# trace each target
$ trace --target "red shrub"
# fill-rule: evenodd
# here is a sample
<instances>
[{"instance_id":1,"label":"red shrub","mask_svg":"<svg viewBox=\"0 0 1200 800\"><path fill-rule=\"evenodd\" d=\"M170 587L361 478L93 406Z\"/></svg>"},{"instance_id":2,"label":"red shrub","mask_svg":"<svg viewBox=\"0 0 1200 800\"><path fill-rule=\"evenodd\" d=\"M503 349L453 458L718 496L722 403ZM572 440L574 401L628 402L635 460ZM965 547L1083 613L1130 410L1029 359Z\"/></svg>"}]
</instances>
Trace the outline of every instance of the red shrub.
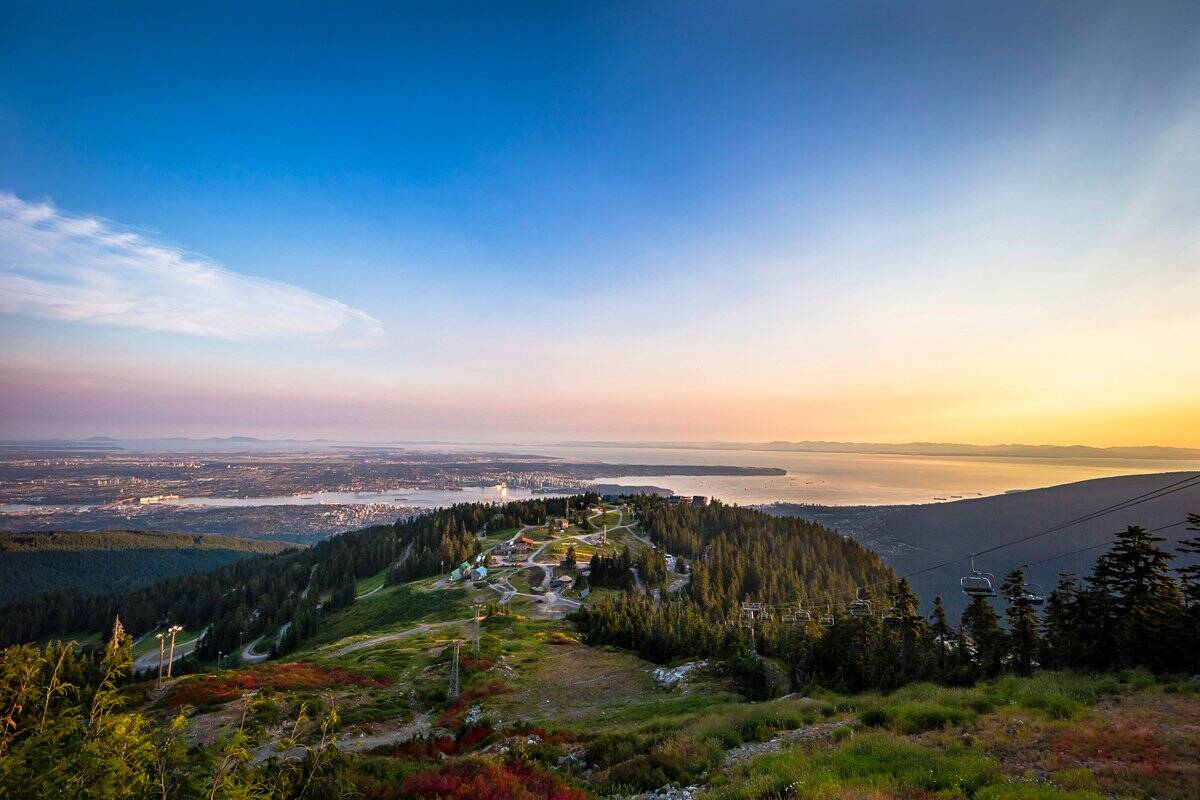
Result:
<instances>
[{"instance_id":1,"label":"red shrub","mask_svg":"<svg viewBox=\"0 0 1200 800\"><path fill-rule=\"evenodd\" d=\"M566 784L558 778L534 766L519 763L501 764L484 761L467 761L453 764L431 771L410 775L402 784L402 793L414 798L436 798L440 800L586 800L587 794Z\"/></svg>"},{"instance_id":2,"label":"red shrub","mask_svg":"<svg viewBox=\"0 0 1200 800\"><path fill-rule=\"evenodd\" d=\"M267 665L225 674L203 675L185 679L174 686L164 702L173 709L183 705L203 706L235 700L244 691L265 688L288 690L312 689L333 685L385 686L391 684L391 679L376 678L339 667L324 667L305 662L287 662Z\"/></svg>"},{"instance_id":3,"label":"red shrub","mask_svg":"<svg viewBox=\"0 0 1200 800\"><path fill-rule=\"evenodd\" d=\"M511 692L511 687L499 680L483 680L478 681L467 688L465 692L449 704L438 720L438 726L449 728L456 728L461 726L467 709L481 699L489 696Z\"/></svg>"},{"instance_id":4,"label":"red shrub","mask_svg":"<svg viewBox=\"0 0 1200 800\"><path fill-rule=\"evenodd\" d=\"M417 759L434 757L436 752L449 756L459 755L469 751L489 737L494 732L490 726L475 726L458 737L443 737L428 739L418 739L403 743L391 752L394 757Z\"/></svg>"},{"instance_id":5,"label":"red shrub","mask_svg":"<svg viewBox=\"0 0 1200 800\"><path fill-rule=\"evenodd\" d=\"M551 733L540 727L532 725L523 725L512 729L508 732L512 735L535 736L543 742L550 744L564 744L576 741L572 732L564 730Z\"/></svg>"},{"instance_id":6,"label":"red shrub","mask_svg":"<svg viewBox=\"0 0 1200 800\"><path fill-rule=\"evenodd\" d=\"M1149 772L1165 768L1171 761L1171 756L1165 744L1146 726L1135 724L1126 724L1118 728L1112 725L1096 728L1086 727L1065 732L1057 738L1053 745L1054 751L1063 756L1069 756L1079 761L1093 764L1120 765Z\"/></svg>"}]
</instances>

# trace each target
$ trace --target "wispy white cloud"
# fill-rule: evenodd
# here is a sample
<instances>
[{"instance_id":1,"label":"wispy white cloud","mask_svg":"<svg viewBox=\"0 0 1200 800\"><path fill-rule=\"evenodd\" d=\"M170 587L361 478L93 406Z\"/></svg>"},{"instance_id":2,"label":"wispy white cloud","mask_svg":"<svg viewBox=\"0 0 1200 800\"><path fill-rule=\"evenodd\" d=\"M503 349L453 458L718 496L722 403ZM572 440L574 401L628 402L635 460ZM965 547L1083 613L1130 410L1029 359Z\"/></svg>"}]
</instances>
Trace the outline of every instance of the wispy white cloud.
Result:
<instances>
[{"instance_id":1,"label":"wispy white cloud","mask_svg":"<svg viewBox=\"0 0 1200 800\"><path fill-rule=\"evenodd\" d=\"M207 259L121 229L99 218L70 216L48 203L28 203L12 194L0 193L0 313L20 314L43 318L86 322L241 341L301 340L353 346L376 343L382 334L382 323L360 310L296 286L234 272Z\"/></svg>"}]
</instances>

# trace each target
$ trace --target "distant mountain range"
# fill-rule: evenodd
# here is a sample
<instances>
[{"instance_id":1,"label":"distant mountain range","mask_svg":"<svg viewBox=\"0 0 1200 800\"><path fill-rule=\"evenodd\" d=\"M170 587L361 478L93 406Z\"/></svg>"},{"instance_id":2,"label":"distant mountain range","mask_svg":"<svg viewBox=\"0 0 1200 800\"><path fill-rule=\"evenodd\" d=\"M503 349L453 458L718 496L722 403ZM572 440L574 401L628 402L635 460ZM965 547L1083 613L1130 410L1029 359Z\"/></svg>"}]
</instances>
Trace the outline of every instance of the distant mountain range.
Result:
<instances>
[{"instance_id":1,"label":"distant mountain range","mask_svg":"<svg viewBox=\"0 0 1200 800\"><path fill-rule=\"evenodd\" d=\"M914 455L923 456L971 456L1037 458L1136 459L1165 460L1200 460L1200 448L1149 446L1109 447L1102 448L1079 445L1037 445L1015 444L982 445L927 442L889 443L867 443L822 441L720 442L618 442L583 441L567 443L578 446L730 450Z\"/></svg>"},{"instance_id":2,"label":"distant mountain range","mask_svg":"<svg viewBox=\"0 0 1200 800\"><path fill-rule=\"evenodd\" d=\"M906 574L1023 538L1193 476L1200 476L1200 472L1174 472L1103 478L988 497L933 504L886 506L813 506L779 504L763 507L769 513L810 519L842 532L878 551L899 574ZM1189 513L1200 513L1200 483L1182 490L979 557L976 567L1001 579L1004 572L1028 563L1028 577L1050 591L1063 571L1086 576L1115 534L1131 524L1156 529L1170 550L1181 539L1200 535L1181 524ZM956 613L966 605L958 579L970 569L968 560L912 577L911 581L927 610L934 596L943 596L949 609ZM1091 546L1095 548L1061 558L1057 556ZM1192 563L1179 557L1175 564Z\"/></svg>"},{"instance_id":3,"label":"distant mountain range","mask_svg":"<svg viewBox=\"0 0 1200 800\"><path fill-rule=\"evenodd\" d=\"M213 446L219 449L242 446L254 449L284 445L290 449L308 445L358 448L420 446L477 446L485 450L509 446L535 447L539 445L642 449L646 448L728 450L783 452L849 453L946 457L991 457L1069 459L1128 459L1200 461L1200 448L1152 446L1095 447L1080 445L1047 445L1011 444L984 445L932 442L884 443L843 442L810 440L806 441L734 442L604 441L528 442L452 442L435 440L351 441L325 438L303 439L298 438L266 439L242 435L221 437L159 437L135 439L94 436L82 439L0 440L0 448L19 446L39 448L83 446L140 450L174 449Z\"/></svg>"}]
</instances>

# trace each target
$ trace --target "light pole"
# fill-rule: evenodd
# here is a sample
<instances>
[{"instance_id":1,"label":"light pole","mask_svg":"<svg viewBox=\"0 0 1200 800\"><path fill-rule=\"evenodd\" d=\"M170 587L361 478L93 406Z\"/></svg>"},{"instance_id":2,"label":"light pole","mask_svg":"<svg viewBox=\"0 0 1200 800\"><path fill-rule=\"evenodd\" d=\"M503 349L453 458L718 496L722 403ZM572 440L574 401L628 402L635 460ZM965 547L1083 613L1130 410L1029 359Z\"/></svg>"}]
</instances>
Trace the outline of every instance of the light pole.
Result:
<instances>
[{"instance_id":1,"label":"light pole","mask_svg":"<svg viewBox=\"0 0 1200 800\"><path fill-rule=\"evenodd\" d=\"M160 646L160 650L158 664L158 673L156 686L161 687L163 672L164 648L165 642L163 632L155 634Z\"/></svg>"},{"instance_id":2,"label":"light pole","mask_svg":"<svg viewBox=\"0 0 1200 800\"><path fill-rule=\"evenodd\" d=\"M173 666L176 635L183 629L182 626L172 625L167 631L170 635L171 640L170 645L170 653L167 665L167 677L171 679Z\"/></svg>"}]
</instances>

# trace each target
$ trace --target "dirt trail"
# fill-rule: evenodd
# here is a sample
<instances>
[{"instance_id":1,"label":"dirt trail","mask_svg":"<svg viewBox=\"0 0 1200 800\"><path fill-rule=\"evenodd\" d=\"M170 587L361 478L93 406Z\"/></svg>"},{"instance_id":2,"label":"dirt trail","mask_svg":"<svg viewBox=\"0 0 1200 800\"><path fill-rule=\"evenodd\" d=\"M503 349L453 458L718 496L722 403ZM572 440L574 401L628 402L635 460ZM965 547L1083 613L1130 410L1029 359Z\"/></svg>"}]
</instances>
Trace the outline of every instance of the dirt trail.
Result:
<instances>
[{"instance_id":1,"label":"dirt trail","mask_svg":"<svg viewBox=\"0 0 1200 800\"><path fill-rule=\"evenodd\" d=\"M431 717L427 714L419 714L411 721L397 728L377 733L365 734L360 733L356 736L339 736L337 743L338 749L347 752L364 752L380 746L401 744L427 732L431 729Z\"/></svg>"},{"instance_id":2,"label":"dirt trail","mask_svg":"<svg viewBox=\"0 0 1200 800\"><path fill-rule=\"evenodd\" d=\"M466 618L432 623L424 623L401 632L377 636L364 640L352 643L329 653L322 655L327 658L334 658L341 657L360 650L367 649L385 643L402 639L414 634L426 632L442 627L453 625L462 625L472 622L472 618Z\"/></svg>"}]
</instances>

